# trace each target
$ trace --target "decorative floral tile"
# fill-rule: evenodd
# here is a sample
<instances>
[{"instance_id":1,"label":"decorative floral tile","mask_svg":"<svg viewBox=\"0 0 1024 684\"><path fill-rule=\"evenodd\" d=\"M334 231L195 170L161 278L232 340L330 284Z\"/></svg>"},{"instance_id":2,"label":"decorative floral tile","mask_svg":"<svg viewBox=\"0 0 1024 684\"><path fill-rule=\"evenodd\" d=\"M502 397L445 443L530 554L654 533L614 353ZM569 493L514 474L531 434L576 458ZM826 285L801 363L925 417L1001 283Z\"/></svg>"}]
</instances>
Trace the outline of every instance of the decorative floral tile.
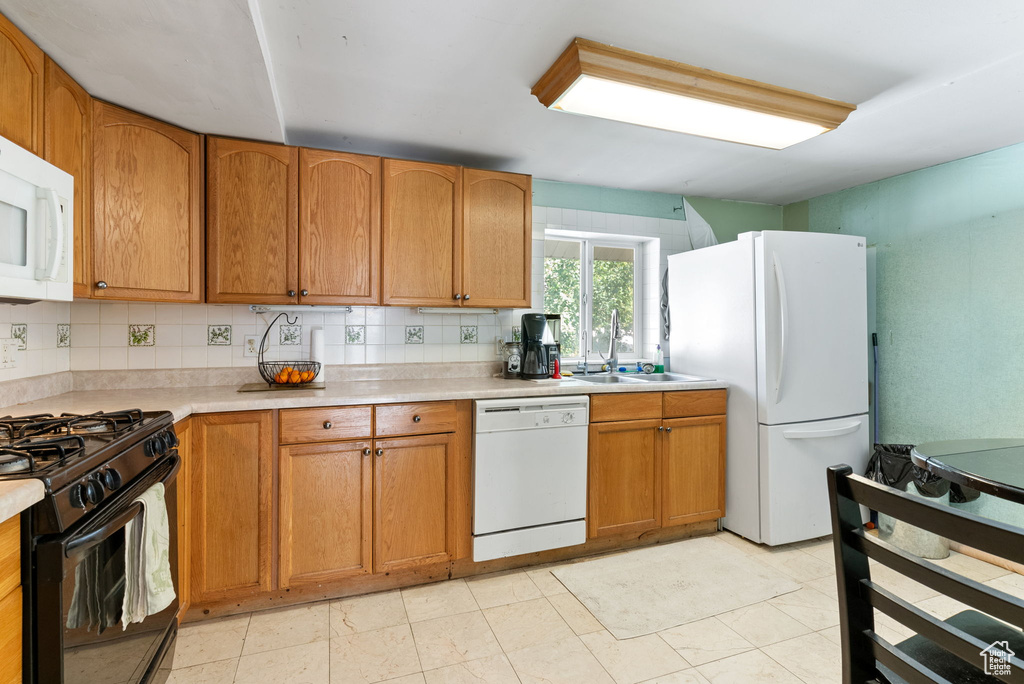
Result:
<instances>
[{"instance_id":1,"label":"decorative floral tile","mask_svg":"<svg viewBox=\"0 0 1024 684\"><path fill-rule=\"evenodd\" d=\"M232 325L208 325L208 346L230 346L232 338Z\"/></svg>"},{"instance_id":2,"label":"decorative floral tile","mask_svg":"<svg viewBox=\"0 0 1024 684\"><path fill-rule=\"evenodd\" d=\"M346 326L346 344L365 344L365 326L361 325L357 325L353 326Z\"/></svg>"},{"instance_id":3,"label":"decorative floral tile","mask_svg":"<svg viewBox=\"0 0 1024 684\"><path fill-rule=\"evenodd\" d=\"M26 350L27 346L28 328L26 323L13 323L11 326L11 337L18 340L19 342L17 349L22 350Z\"/></svg>"},{"instance_id":4,"label":"decorative floral tile","mask_svg":"<svg viewBox=\"0 0 1024 684\"><path fill-rule=\"evenodd\" d=\"M512 326L512 342L522 342L521 335L521 326Z\"/></svg>"},{"instance_id":5,"label":"decorative floral tile","mask_svg":"<svg viewBox=\"0 0 1024 684\"><path fill-rule=\"evenodd\" d=\"M424 326L406 326L405 331L405 344L424 344Z\"/></svg>"},{"instance_id":6,"label":"decorative floral tile","mask_svg":"<svg viewBox=\"0 0 1024 684\"><path fill-rule=\"evenodd\" d=\"M301 325L281 325L279 329L279 343L283 346L293 346L301 344L302 330Z\"/></svg>"},{"instance_id":7,"label":"decorative floral tile","mask_svg":"<svg viewBox=\"0 0 1024 684\"><path fill-rule=\"evenodd\" d=\"M155 324L130 324L128 328L128 343L129 347L146 347L155 345Z\"/></svg>"},{"instance_id":8,"label":"decorative floral tile","mask_svg":"<svg viewBox=\"0 0 1024 684\"><path fill-rule=\"evenodd\" d=\"M70 324L60 323L62 324L57 324L57 342L56 344L57 348L67 348L71 346L70 341Z\"/></svg>"},{"instance_id":9,"label":"decorative floral tile","mask_svg":"<svg viewBox=\"0 0 1024 684\"><path fill-rule=\"evenodd\" d=\"M460 344L476 344L478 341L478 326L461 326L460 333Z\"/></svg>"}]
</instances>

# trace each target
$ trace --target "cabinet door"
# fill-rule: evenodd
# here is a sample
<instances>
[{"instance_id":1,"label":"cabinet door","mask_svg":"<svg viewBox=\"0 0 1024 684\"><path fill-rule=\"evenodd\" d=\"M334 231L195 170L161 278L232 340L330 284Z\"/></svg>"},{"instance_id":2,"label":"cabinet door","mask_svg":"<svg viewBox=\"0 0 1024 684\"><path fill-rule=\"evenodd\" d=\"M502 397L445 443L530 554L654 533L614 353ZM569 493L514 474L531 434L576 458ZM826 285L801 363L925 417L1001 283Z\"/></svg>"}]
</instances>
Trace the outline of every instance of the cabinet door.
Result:
<instances>
[{"instance_id":1,"label":"cabinet door","mask_svg":"<svg viewBox=\"0 0 1024 684\"><path fill-rule=\"evenodd\" d=\"M660 454L659 420L643 420L591 424L589 434L588 511L588 534L589 538L654 529L660 526L661 512L661 493L659 488Z\"/></svg>"},{"instance_id":2,"label":"cabinet door","mask_svg":"<svg viewBox=\"0 0 1024 684\"><path fill-rule=\"evenodd\" d=\"M453 447L452 434L375 440L374 497L374 572L386 572L396 569L445 562L449 560L448 531L448 467Z\"/></svg>"},{"instance_id":3,"label":"cabinet door","mask_svg":"<svg viewBox=\"0 0 1024 684\"><path fill-rule=\"evenodd\" d=\"M380 211L380 158L367 156L301 148L300 153L299 290L302 304L378 304L380 300L380 254L381 234Z\"/></svg>"},{"instance_id":4,"label":"cabinet door","mask_svg":"<svg viewBox=\"0 0 1024 684\"><path fill-rule=\"evenodd\" d=\"M44 158L74 177L74 217L73 246L74 297L90 297L94 280L91 275L91 201L92 197L91 176L93 152L92 147L92 101L87 92L47 56L45 63L44 122Z\"/></svg>"},{"instance_id":5,"label":"cabinet door","mask_svg":"<svg viewBox=\"0 0 1024 684\"><path fill-rule=\"evenodd\" d=\"M532 196L530 176L473 169L463 169L463 203L462 272L463 306L500 307L529 307L531 292Z\"/></svg>"},{"instance_id":6,"label":"cabinet door","mask_svg":"<svg viewBox=\"0 0 1024 684\"><path fill-rule=\"evenodd\" d=\"M368 440L281 447L279 454L279 510L280 588L319 583L371 572L372 486L372 467L371 444Z\"/></svg>"},{"instance_id":7,"label":"cabinet door","mask_svg":"<svg viewBox=\"0 0 1024 684\"><path fill-rule=\"evenodd\" d=\"M179 622L183 619L188 608L190 593L190 557L191 541L189 535L191 530L190 515L190 499L192 476L192 441L191 418L186 418L174 425L179 444L177 449L181 462L178 478L177 495L178 525L178 548L177 553L178 567L179 600L180 604Z\"/></svg>"},{"instance_id":8,"label":"cabinet door","mask_svg":"<svg viewBox=\"0 0 1024 684\"><path fill-rule=\"evenodd\" d=\"M207 137L207 302L287 304L297 302L298 182L298 149L281 145L213 137Z\"/></svg>"},{"instance_id":9,"label":"cabinet door","mask_svg":"<svg viewBox=\"0 0 1024 684\"><path fill-rule=\"evenodd\" d=\"M458 256L461 252L462 194L461 171L459 167L389 159L384 159L383 167L383 304L403 306L455 306L461 301L461 261Z\"/></svg>"},{"instance_id":10,"label":"cabinet door","mask_svg":"<svg viewBox=\"0 0 1024 684\"><path fill-rule=\"evenodd\" d=\"M22 636L23 622L23 601L22 590L20 585L10 593L0 598L0 684L23 684L22 674L23 658L22 654L23 640Z\"/></svg>"},{"instance_id":11,"label":"cabinet door","mask_svg":"<svg viewBox=\"0 0 1024 684\"><path fill-rule=\"evenodd\" d=\"M273 449L272 420L270 411L200 415L192 417L193 445L189 506L190 510L191 569L190 586L192 604L246 597L272 588L271 558Z\"/></svg>"},{"instance_id":12,"label":"cabinet door","mask_svg":"<svg viewBox=\"0 0 1024 684\"><path fill-rule=\"evenodd\" d=\"M663 525L668 526L717 519L725 516L725 464L726 416L721 415L701 417L666 420L662 451L663 457Z\"/></svg>"},{"instance_id":13,"label":"cabinet door","mask_svg":"<svg viewBox=\"0 0 1024 684\"><path fill-rule=\"evenodd\" d=\"M4 16L0 13L0 136L36 154L42 153L43 120L44 53Z\"/></svg>"},{"instance_id":14,"label":"cabinet door","mask_svg":"<svg viewBox=\"0 0 1024 684\"><path fill-rule=\"evenodd\" d=\"M201 136L114 106L96 101L93 112L94 165L93 169L92 276L96 281L92 295L99 298L163 301L200 302L202 295L202 233Z\"/></svg>"}]
</instances>

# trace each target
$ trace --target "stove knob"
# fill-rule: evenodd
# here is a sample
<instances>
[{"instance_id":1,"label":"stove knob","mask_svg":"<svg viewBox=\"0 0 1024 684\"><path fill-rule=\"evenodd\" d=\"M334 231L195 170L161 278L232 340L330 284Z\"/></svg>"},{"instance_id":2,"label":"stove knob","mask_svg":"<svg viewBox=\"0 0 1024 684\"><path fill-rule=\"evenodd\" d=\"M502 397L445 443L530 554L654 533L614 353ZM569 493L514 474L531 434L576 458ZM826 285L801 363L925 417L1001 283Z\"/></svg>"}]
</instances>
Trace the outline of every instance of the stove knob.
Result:
<instances>
[{"instance_id":1,"label":"stove knob","mask_svg":"<svg viewBox=\"0 0 1024 684\"><path fill-rule=\"evenodd\" d=\"M173 435L168 432L163 432L156 435L157 443L157 450L160 455L165 455L173 445Z\"/></svg>"},{"instance_id":2,"label":"stove knob","mask_svg":"<svg viewBox=\"0 0 1024 684\"><path fill-rule=\"evenodd\" d=\"M103 485L110 491L114 491L120 488L122 484L122 479L119 473L115 469L111 468L100 472L100 478Z\"/></svg>"},{"instance_id":3,"label":"stove knob","mask_svg":"<svg viewBox=\"0 0 1024 684\"><path fill-rule=\"evenodd\" d=\"M70 500L72 507L79 508L86 508L86 503L84 495L85 486L81 484L73 486L70 490Z\"/></svg>"},{"instance_id":4,"label":"stove knob","mask_svg":"<svg viewBox=\"0 0 1024 684\"><path fill-rule=\"evenodd\" d=\"M157 455L156 448L156 438L151 438L145 442L144 447L144 455L149 458L153 458Z\"/></svg>"},{"instance_id":5,"label":"stove knob","mask_svg":"<svg viewBox=\"0 0 1024 684\"><path fill-rule=\"evenodd\" d=\"M90 479L81 486L84 491L84 497L89 504L98 504L103 500L104 496L103 488L99 482Z\"/></svg>"}]
</instances>

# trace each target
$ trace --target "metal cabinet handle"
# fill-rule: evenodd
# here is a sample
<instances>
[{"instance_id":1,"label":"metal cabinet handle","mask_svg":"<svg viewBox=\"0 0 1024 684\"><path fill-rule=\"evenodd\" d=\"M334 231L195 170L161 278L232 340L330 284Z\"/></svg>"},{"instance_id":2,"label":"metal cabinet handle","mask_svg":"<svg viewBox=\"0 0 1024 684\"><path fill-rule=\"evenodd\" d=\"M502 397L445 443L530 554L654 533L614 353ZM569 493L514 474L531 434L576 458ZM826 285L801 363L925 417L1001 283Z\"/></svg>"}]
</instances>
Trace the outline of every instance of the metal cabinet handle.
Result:
<instances>
[{"instance_id":1,"label":"metal cabinet handle","mask_svg":"<svg viewBox=\"0 0 1024 684\"><path fill-rule=\"evenodd\" d=\"M664 431L664 426L658 426L658 431Z\"/></svg>"},{"instance_id":2,"label":"metal cabinet handle","mask_svg":"<svg viewBox=\"0 0 1024 684\"><path fill-rule=\"evenodd\" d=\"M468 294L466 294L463 299L466 301L468 301L470 299L470 295Z\"/></svg>"},{"instance_id":3,"label":"metal cabinet handle","mask_svg":"<svg viewBox=\"0 0 1024 684\"><path fill-rule=\"evenodd\" d=\"M375 453L379 457L383 455L383 450L382 448L378 448Z\"/></svg>"},{"instance_id":4,"label":"metal cabinet handle","mask_svg":"<svg viewBox=\"0 0 1024 684\"><path fill-rule=\"evenodd\" d=\"M365 456L369 456L371 454L371 450L368 446L367 448L364 448L363 453Z\"/></svg>"},{"instance_id":5,"label":"metal cabinet handle","mask_svg":"<svg viewBox=\"0 0 1024 684\"><path fill-rule=\"evenodd\" d=\"M323 428L326 430L332 429L333 425L331 421L324 421L323 424Z\"/></svg>"},{"instance_id":6,"label":"metal cabinet handle","mask_svg":"<svg viewBox=\"0 0 1024 684\"><path fill-rule=\"evenodd\" d=\"M414 415L413 420L413 422L418 423L421 421L421 416L419 415Z\"/></svg>"},{"instance_id":7,"label":"metal cabinet handle","mask_svg":"<svg viewBox=\"0 0 1024 684\"><path fill-rule=\"evenodd\" d=\"M295 297L296 295L296 291L294 290L288 290L288 293L287 293L289 297Z\"/></svg>"},{"instance_id":8,"label":"metal cabinet handle","mask_svg":"<svg viewBox=\"0 0 1024 684\"><path fill-rule=\"evenodd\" d=\"M461 294L457 293L452 297L456 300L460 300L462 298Z\"/></svg>"},{"instance_id":9,"label":"metal cabinet handle","mask_svg":"<svg viewBox=\"0 0 1024 684\"><path fill-rule=\"evenodd\" d=\"M303 296L307 296L309 293L310 292L306 289L302 289L299 293Z\"/></svg>"},{"instance_id":10,"label":"metal cabinet handle","mask_svg":"<svg viewBox=\"0 0 1024 684\"><path fill-rule=\"evenodd\" d=\"M96 283L96 287L99 289L105 289L109 286L106 282L101 280Z\"/></svg>"},{"instance_id":11,"label":"metal cabinet handle","mask_svg":"<svg viewBox=\"0 0 1024 684\"><path fill-rule=\"evenodd\" d=\"M668 427L664 429L666 429L667 430L665 431L670 433L672 431L672 427Z\"/></svg>"}]
</instances>

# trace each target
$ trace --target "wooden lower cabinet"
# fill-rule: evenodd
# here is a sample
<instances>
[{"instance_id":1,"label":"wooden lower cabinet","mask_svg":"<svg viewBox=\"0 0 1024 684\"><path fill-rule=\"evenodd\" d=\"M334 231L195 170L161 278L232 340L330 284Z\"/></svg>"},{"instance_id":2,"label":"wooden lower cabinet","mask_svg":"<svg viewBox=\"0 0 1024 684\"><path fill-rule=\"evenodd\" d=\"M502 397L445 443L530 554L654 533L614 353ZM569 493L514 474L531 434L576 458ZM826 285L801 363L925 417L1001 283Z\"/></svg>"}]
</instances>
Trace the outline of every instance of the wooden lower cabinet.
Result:
<instances>
[{"instance_id":1,"label":"wooden lower cabinet","mask_svg":"<svg viewBox=\"0 0 1024 684\"><path fill-rule=\"evenodd\" d=\"M662 526L677 525L721 518L725 512L725 459L726 417L721 415L665 420L665 430L662 443L662 499L663 505Z\"/></svg>"},{"instance_id":2,"label":"wooden lower cabinet","mask_svg":"<svg viewBox=\"0 0 1024 684\"><path fill-rule=\"evenodd\" d=\"M23 599L21 587L21 555L20 515L16 515L0 523L0 684L20 684L22 680L22 649Z\"/></svg>"},{"instance_id":3,"label":"wooden lower cabinet","mask_svg":"<svg viewBox=\"0 0 1024 684\"><path fill-rule=\"evenodd\" d=\"M320 583L371 572L371 538L373 503L373 460L370 440L282 446L279 452L279 587L288 588L305 583Z\"/></svg>"},{"instance_id":4,"label":"wooden lower cabinet","mask_svg":"<svg viewBox=\"0 0 1024 684\"><path fill-rule=\"evenodd\" d=\"M589 432L588 503L588 538L658 528L661 522L661 492L659 487L660 449L659 429L661 420L639 420L590 424Z\"/></svg>"},{"instance_id":5,"label":"wooden lower cabinet","mask_svg":"<svg viewBox=\"0 0 1024 684\"><path fill-rule=\"evenodd\" d=\"M178 542L177 556L178 562L178 591L180 607L179 623L188 609L190 597L190 560L191 542L190 537L191 525L188 519L192 477L192 441L191 418L186 418L173 426L179 442L177 449L181 463L177 480Z\"/></svg>"},{"instance_id":6,"label":"wooden lower cabinet","mask_svg":"<svg viewBox=\"0 0 1024 684\"><path fill-rule=\"evenodd\" d=\"M381 572L449 561L449 517L448 494L449 464L452 460L453 434L434 435L376 440L374 478L374 572Z\"/></svg>"},{"instance_id":7,"label":"wooden lower cabinet","mask_svg":"<svg viewBox=\"0 0 1024 684\"><path fill-rule=\"evenodd\" d=\"M270 590L272 586L271 548L273 523L273 424L271 411L258 411L200 415L192 417L193 447L190 480L189 504L191 573L190 580L191 601L196 604L245 597Z\"/></svg>"}]
</instances>

